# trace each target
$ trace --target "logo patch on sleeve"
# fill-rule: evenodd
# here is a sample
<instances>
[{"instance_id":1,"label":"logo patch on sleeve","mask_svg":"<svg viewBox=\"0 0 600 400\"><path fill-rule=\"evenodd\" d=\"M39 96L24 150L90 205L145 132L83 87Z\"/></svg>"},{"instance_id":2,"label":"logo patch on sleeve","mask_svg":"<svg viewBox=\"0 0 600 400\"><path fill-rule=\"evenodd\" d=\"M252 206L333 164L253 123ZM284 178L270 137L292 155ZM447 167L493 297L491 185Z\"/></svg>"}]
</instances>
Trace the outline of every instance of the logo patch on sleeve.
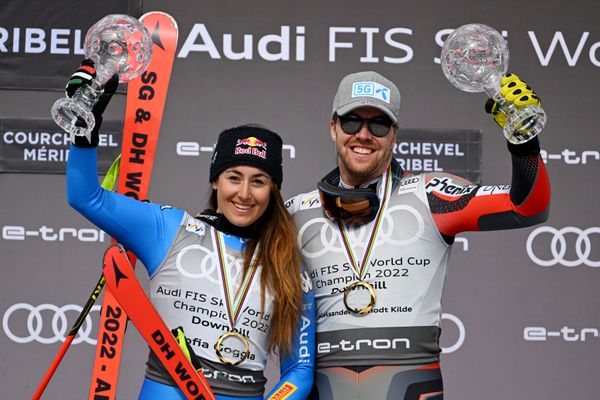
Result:
<instances>
[{"instance_id":1,"label":"logo patch on sleeve","mask_svg":"<svg viewBox=\"0 0 600 400\"><path fill-rule=\"evenodd\" d=\"M286 399L297 390L297 386L291 383L286 381L275 393L268 398L268 400L284 400Z\"/></svg>"},{"instance_id":2,"label":"logo patch on sleeve","mask_svg":"<svg viewBox=\"0 0 600 400\"><path fill-rule=\"evenodd\" d=\"M427 183L426 188L427 193L436 192L450 197L466 195L471 193L478 187L475 185L464 185L448 177L436 177Z\"/></svg>"},{"instance_id":3,"label":"logo patch on sleeve","mask_svg":"<svg viewBox=\"0 0 600 400\"><path fill-rule=\"evenodd\" d=\"M407 193L416 191L418 188L420 177L418 176L410 176L403 178L400 182L399 188L398 190L398 194L403 193Z\"/></svg>"},{"instance_id":4,"label":"logo patch on sleeve","mask_svg":"<svg viewBox=\"0 0 600 400\"><path fill-rule=\"evenodd\" d=\"M205 234L205 225L204 223L194 219L195 218L190 218L186 224L186 231L196 234L199 236L204 236Z\"/></svg>"},{"instance_id":5,"label":"logo patch on sleeve","mask_svg":"<svg viewBox=\"0 0 600 400\"><path fill-rule=\"evenodd\" d=\"M312 193L302 199L300 206L300 210L313 208L316 207L320 206L320 198L318 193Z\"/></svg>"},{"instance_id":6,"label":"logo patch on sleeve","mask_svg":"<svg viewBox=\"0 0 600 400\"><path fill-rule=\"evenodd\" d=\"M506 194L510 193L511 186L509 185L503 185L499 186L481 186L478 190L476 196L495 195L502 194Z\"/></svg>"}]
</instances>

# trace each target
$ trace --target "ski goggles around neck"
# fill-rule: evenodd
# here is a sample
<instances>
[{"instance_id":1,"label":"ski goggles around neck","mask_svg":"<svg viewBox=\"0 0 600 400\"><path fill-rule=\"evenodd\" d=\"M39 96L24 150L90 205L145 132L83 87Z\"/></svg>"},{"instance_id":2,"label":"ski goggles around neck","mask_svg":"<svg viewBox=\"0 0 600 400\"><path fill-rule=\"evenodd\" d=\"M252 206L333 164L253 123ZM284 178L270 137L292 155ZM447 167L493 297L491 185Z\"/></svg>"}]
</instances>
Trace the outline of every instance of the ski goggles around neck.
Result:
<instances>
[{"instance_id":1,"label":"ski goggles around neck","mask_svg":"<svg viewBox=\"0 0 600 400\"><path fill-rule=\"evenodd\" d=\"M357 134L366 123L369 131L373 136L380 137L386 136L394 123L390 118L384 115L379 116L367 119L359 116L356 114L350 113L338 117L341 129L346 133L352 135Z\"/></svg>"},{"instance_id":2,"label":"ski goggles around neck","mask_svg":"<svg viewBox=\"0 0 600 400\"><path fill-rule=\"evenodd\" d=\"M367 223L373 220L379 211L380 201L375 188L367 187L368 188L349 189L340 187L329 182L324 179L318 183L318 188L320 195L321 204L326 214L331 218L335 218L352 225L359 225Z\"/></svg>"}]
</instances>

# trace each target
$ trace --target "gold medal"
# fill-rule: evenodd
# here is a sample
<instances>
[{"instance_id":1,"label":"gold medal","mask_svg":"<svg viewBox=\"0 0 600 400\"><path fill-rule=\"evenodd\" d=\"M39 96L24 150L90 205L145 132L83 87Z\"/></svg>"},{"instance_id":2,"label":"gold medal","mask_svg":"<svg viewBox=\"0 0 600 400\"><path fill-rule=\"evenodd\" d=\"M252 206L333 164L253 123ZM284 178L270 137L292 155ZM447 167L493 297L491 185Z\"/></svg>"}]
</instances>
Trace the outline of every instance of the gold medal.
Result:
<instances>
[{"instance_id":1,"label":"gold medal","mask_svg":"<svg viewBox=\"0 0 600 400\"><path fill-rule=\"evenodd\" d=\"M344 304L347 310L351 312L356 314L363 315L369 313L373 308L375 304L376 299L376 295L374 287L370 283L363 281L356 281L345 288L343 298ZM349 306L347 299L349 293L359 287L369 290L370 299L368 305L362 308L353 308Z\"/></svg>"},{"instance_id":2,"label":"gold medal","mask_svg":"<svg viewBox=\"0 0 600 400\"><path fill-rule=\"evenodd\" d=\"M235 366L241 363L249 357L249 344L247 338L242 334L238 332L234 331L230 331L221 335L215 344L214 348L219 359L223 363L229 365ZM237 360L232 361L226 358L222 353L222 344L224 340L231 336L240 339L244 345L244 350L241 354L241 358Z\"/></svg>"},{"instance_id":3,"label":"gold medal","mask_svg":"<svg viewBox=\"0 0 600 400\"><path fill-rule=\"evenodd\" d=\"M229 325L229 331L220 336L214 346L216 354L221 362L228 365L238 365L248 358L250 354L248 340L246 336L234 330L235 326L249 293L256 273L258 269L258 258L254 255L254 262L241 287L239 295L236 302L235 296L231 295L232 290L229 288L232 286L227 274L226 265L225 249L221 242L219 233L215 228L214 233L215 247L217 252L220 270L222 295L226 308L226 313ZM226 358L223 354L224 351L222 347L224 340L229 337L233 337L241 340L244 346L244 351L240 353L242 358L233 361Z\"/></svg>"},{"instance_id":4,"label":"gold medal","mask_svg":"<svg viewBox=\"0 0 600 400\"><path fill-rule=\"evenodd\" d=\"M373 309L376 299L376 295L374 286L364 280L368 272L369 260L376 241L377 233L382 223L385 210L389 199L392 182L391 171L391 165L384 177L385 185L383 189L383 197L380 208L375 219L374 224L361 263L358 262L355 256L350 242L347 236L344 224L338 220L337 222L343 247L349 263L352 267L352 271L358 280L346 287L343 291L343 301L347 310L354 314L363 315L368 313ZM348 297L349 293L357 288L369 290L370 297L368 305L361 308L353 308L348 303Z\"/></svg>"}]
</instances>

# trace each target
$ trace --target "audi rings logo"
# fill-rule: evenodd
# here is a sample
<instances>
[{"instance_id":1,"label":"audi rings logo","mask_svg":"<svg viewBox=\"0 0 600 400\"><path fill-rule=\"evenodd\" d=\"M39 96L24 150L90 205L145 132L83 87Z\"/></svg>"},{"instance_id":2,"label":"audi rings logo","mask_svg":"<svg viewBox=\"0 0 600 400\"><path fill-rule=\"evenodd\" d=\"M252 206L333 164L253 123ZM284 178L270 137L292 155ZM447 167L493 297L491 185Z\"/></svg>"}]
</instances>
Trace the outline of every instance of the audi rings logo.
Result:
<instances>
[{"instance_id":1,"label":"audi rings logo","mask_svg":"<svg viewBox=\"0 0 600 400\"><path fill-rule=\"evenodd\" d=\"M547 226L543 226L535 229L529 236L526 245L527 252L531 260L540 266L547 267L559 264L568 267L575 267L583 264L592 267L600 267L600 260L596 259L592 256L592 240L594 235L600 233L600 227L591 227L586 229L582 229L575 227L566 227L559 229Z\"/></svg>"},{"instance_id":2,"label":"audi rings logo","mask_svg":"<svg viewBox=\"0 0 600 400\"><path fill-rule=\"evenodd\" d=\"M399 246L409 246L418 240L423 234L425 227L425 222L417 210L407 205L396 205L386 209L375 241L375 247L384 243ZM344 253L344 247L337 227L328 218L315 218L308 221L299 228L298 243L303 256L309 258L317 258L329 253ZM359 246L366 243L371 232L366 224L347 233L350 244ZM401 230L394 230L394 220L400 220L405 221ZM318 238L315 245L307 246L303 245L306 240L314 237Z\"/></svg>"},{"instance_id":3,"label":"audi rings logo","mask_svg":"<svg viewBox=\"0 0 600 400\"><path fill-rule=\"evenodd\" d=\"M458 336L455 343L453 345L445 347L441 345L442 353L447 354L452 353L456 351L463 345L465 338L466 334L465 327L461 320L456 316L452 314L446 313L442 313L442 320L450 321L455 324L458 332ZM444 323L444 333L447 329L451 329Z\"/></svg>"},{"instance_id":4,"label":"audi rings logo","mask_svg":"<svg viewBox=\"0 0 600 400\"><path fill-rule=\"evenodd\" d=\"M16 303L7 309L3 317L2 323L4 331L8 338L17 343L23 343L38 342L44 344L52 344L60 341L64 342L72 324L68 322L67 313L71 313L73 322L82 311L82 307L74 304L68 304L61 307L51 304L42 304L35 306L25 303ZM90 335L92 331L92 320L89 313L73 341L73 344L84 342L95 345L97 340ZM91 308L90 312L99 311L101 306L95 305Z\"/></svg>"}]
</instances>

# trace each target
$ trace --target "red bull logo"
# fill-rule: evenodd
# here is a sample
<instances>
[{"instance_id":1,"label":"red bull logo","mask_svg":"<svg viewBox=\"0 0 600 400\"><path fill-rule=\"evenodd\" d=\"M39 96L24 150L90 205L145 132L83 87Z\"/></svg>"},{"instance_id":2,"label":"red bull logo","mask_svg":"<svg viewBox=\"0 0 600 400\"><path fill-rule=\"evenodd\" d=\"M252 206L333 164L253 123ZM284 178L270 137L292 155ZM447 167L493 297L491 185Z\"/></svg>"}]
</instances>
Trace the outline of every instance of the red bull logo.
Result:
<instances>
[{"instance_id":1,"label":"red bull logo","mask_svg":"<svg viewBox=\"0 0 600 400\"><path fill-rule=\"evenodd\" d=\"M246 138L237 140L236 146L234 154L245 154L254 155L266 159L266 155L267 143L255 137L251 136Z\"/></svg>"},{"instance_id":2,"label":"red bull logo","mask_svg":"<svg viewBox=\"0 0 600 400\"><path fill-rule=\"evenodd\" d=\"M244 139L238 139L236 146L245 145L245 146L254 147L261 147L266 150L267 146L267 143L255 137L252 136Z\"/></svg>"}]
</instances>

